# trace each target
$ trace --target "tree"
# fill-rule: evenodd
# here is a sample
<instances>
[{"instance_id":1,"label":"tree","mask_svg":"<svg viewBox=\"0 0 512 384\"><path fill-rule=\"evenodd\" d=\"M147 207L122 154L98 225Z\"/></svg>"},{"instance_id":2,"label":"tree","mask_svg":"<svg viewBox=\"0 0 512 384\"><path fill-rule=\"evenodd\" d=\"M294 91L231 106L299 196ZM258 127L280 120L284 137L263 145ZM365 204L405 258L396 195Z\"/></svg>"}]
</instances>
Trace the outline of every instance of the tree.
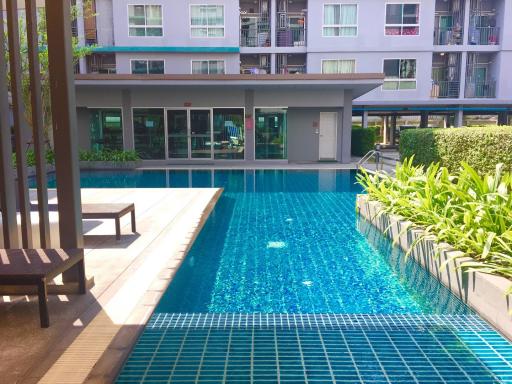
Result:
<instances>
[{"instance_id":1,"label":"tree","mask_svg":"<svg viewBox=\"0 0 512 384\"><path fill-rule=\"evenodd\" d=\"M49 75L47 41L46 17L44 8L38 8L37 27L38 32L39 54L39 58L41 73L41 87L44 134L47 141L51 142L52 125ZM27 41L25 12L20 9L18 20L19 28L22 77L22 95L24 106L25 118L30 128L32 128L31 93L28 56L28 46ZM92 12L92 0L85 0L83 3L83 10L75 5L71 5L71 18L70 22L73 23L80 17L88 18L97 16ZM73 56L73 62L76 66L80 59L92 53L94 45L80 45L78 37L72 36ZM9 62L9 49L5 46L6 58L6 62ZM7 30L5 30L5 41L7 45Z\"/></svg>"}]
</instances>

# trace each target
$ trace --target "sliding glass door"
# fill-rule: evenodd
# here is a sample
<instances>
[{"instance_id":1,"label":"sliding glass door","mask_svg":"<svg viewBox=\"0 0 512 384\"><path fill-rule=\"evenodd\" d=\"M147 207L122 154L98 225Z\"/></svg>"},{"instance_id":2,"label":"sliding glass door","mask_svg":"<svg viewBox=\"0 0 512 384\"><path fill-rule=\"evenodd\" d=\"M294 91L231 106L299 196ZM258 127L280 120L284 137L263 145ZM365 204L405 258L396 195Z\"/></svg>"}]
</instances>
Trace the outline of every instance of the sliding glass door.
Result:
<instances>
[{"instance_id":1,"label":"sliding glass door","mask_svg":"<svg viewBox=\"0 0 512 384\"><path fill-rule=\"evenodd\" d=\"M171 159L212 159L212 138L211 109L168 109L167 114L168 150L168 157Z\"/></svg>"},{"instance_id":2,"label":"sliding glass door","mask_svg":"<svg viewBox=\"0 0 512 384\"><path fill-rule=\"evenodd\" d=\"M167 110L168 141L168 154L169 158L188 158L188 110Z\"/></svg>"},{"instance_id":3,"label":"sliding glass door","mask_svg":"<svg viewBox=\"0 0 512 384\"><path fill-rule=\"evenodd\" d=\"M211 110L190 110L190 140L191 144L190 149L191 149L190 156L192 158L206 158L210 159L212 156L212 135L211 114Z\"/></svg>"}]
</instances>

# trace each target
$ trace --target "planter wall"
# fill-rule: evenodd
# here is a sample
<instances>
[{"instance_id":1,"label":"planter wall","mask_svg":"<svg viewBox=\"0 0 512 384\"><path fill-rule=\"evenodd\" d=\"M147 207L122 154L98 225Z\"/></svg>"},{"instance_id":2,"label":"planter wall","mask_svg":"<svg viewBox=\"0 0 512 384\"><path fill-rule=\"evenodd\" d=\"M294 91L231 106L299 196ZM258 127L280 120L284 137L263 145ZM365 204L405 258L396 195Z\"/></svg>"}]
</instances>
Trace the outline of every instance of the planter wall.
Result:
<instances>
[{"instance_id":1,"label":"planter wall","mask_svg":"<svg viewBox=\"0 0 512 384\"><path fill-rule=\"evenodd\" d=\"M136 168L140 165L140 161L115 162L107 161L80 161L80 169L122 169L127 170Z\"/></svg>"},{"instance_id":2,"label":"planter wall","mask_svg":"<svg viewBox=\"0 0 512 384\"><path fill-rule=\"evenodd\" d=\"M445 262L461 252L454 249L447 244L437 244L434 237L430 237L419 242L413 249L410 255L442 283L464 302L472 308L508 338L512 341L512 296L505 296L504 292L512 285L512 281L502 277L476 272L463 272L459 267L462 262L472 260L467 257L450 261L443 267ZM424 232L420 229L406 229L410 223L399 216L384 213L379 214L383 207L381 203L369 200L367 195L357 195L357 208L360 215L389 237L406 252L410 249L415 240ZM436 248L439 253L436 257Z\"/></svg>"}]
</instances>

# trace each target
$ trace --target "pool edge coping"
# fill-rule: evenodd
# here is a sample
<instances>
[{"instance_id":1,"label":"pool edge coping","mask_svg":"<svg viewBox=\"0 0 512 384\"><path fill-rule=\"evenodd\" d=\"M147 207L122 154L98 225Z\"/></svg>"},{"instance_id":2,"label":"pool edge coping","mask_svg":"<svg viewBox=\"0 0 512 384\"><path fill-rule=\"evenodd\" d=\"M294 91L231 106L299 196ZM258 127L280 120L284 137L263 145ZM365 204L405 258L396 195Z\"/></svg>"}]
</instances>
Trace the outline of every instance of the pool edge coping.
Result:
<instances>
[{"instance_id":1,"label":"pool edge coping","mask_svg":"<svg viewBox=\"0 0 512 384\"><path fill-rule=\"evenodd\" d=\"M173 279L177 271L185 259L188 253L225 189L223 188L216 188L217 190L202 212L198 223L185 249L181 251L181 257L175 263L173 259L169 259L165 266L160 271L155 279L151 283L141 299L137 302L129 316L126 323L117 331L112 340L91 369L83 383L97 384L100 383L113 383L116 379L130 353L152 314L156 308L162 296ZM172 273L168 273L167 270L172 270Z\"/></svg>"},{"instance_id":2,"label":"pool edge coping","mask_svg":"<svg viewBox=\"0 0 512 384\"><path fill-rule=\"evenodd\" d=\"M512 341L512 295L505 296L504 292L512 285L512 281L503 277L491 275L476 271L463 273L460 268L461 263L473 260L468 257L458 258L454 260L449 260L454 256L463 253L444 243L435 243L435 237L431 236L419 242L410 254L420 265L445 286L457 297L474 310L510 341ZM383 212L383 204L369 199L368 195L357 194L356 207L358 214L392 240L406 252L410 250L411 246L415 239L424 234L424 231L418 228L408 228L412 223L399 216ZM435 256L434 246L439 248L439 257Z\"/></svg>"}]
</instances>

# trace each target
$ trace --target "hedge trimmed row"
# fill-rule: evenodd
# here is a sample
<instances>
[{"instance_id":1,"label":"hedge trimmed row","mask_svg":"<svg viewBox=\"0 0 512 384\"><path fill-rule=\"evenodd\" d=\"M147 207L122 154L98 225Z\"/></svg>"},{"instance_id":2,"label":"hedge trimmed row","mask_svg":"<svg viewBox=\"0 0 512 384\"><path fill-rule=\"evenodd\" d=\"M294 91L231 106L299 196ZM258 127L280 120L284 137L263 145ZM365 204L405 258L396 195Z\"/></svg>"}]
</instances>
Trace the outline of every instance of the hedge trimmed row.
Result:
<instances>
[{"instance_id":1,"label":"hedge trimmed row","mask_svg":"<svg viewBox=\"0 0 512 384\"><path fill-rule=\"evenodd\" d=\"M352 126L351 147L351 151L353 156L364 156L368 152L374 148L376 142L377 136L378 128L371 127L367 128L363 128L359 126Z\"/></svg>"},{"instance_id":2,"label":"hedge trimmed row","mask_svg":"<svg viewBox=\"0 0 512 384\"><path fill-rule=\"evenodd\" d=\"M459 170L461 161L465 161L478 172L482 174L494 172L497 163L503 163L507 171L512 171L512 126L487 126L485 127L467 127L443 129L429 129L425 128L417 129L409 129L401 132L399 149L401 159L408 158L414 155L414 165L428 165L432 163L439 162L451 171Z\"/></svg>"}]
</instances>

